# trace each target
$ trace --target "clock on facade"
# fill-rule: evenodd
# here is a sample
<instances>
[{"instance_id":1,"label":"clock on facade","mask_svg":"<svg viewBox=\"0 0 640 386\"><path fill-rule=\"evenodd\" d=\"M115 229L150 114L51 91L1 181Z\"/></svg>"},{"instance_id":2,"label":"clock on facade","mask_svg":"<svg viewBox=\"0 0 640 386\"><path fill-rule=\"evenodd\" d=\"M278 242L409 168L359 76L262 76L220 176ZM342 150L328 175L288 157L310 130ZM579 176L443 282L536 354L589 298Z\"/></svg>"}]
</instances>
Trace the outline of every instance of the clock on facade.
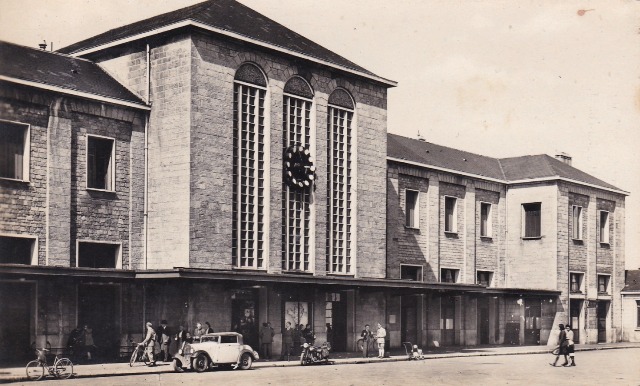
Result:
<instances>
[{"instance_id":1,"label":"clock on facade","mask_svg":"<svg viewBox=\"0 0 640 386\"><path fill-rule=\"evenodd\" d=\"M312 187L315 179L315 166L309 150L303 146L299 145L292 145L285 150L284 155L284 180L287 185L293 188L304 189Z\"/></svg>"}]
</instances>

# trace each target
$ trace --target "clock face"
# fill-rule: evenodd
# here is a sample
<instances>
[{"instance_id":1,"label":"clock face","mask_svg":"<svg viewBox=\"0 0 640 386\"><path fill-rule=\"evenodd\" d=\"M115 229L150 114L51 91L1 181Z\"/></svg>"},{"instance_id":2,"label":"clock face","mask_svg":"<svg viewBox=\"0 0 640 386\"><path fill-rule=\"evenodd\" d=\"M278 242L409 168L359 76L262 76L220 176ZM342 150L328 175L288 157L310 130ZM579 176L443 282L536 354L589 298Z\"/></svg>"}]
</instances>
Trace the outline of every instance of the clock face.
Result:
<instances>
[{"instance_id":1,"label":"clock face","mask_svg":"<svg viewBox=\"0 0 640 386\"><path fill-rule=\"evenodd\" d=\"M310 151L303 146L299 145L292 145L285 150L284 155L284 180L287 185L293 188L300 189L306 189L312 187L315 179L315 168Z\"/></svg>"}]
</instances>

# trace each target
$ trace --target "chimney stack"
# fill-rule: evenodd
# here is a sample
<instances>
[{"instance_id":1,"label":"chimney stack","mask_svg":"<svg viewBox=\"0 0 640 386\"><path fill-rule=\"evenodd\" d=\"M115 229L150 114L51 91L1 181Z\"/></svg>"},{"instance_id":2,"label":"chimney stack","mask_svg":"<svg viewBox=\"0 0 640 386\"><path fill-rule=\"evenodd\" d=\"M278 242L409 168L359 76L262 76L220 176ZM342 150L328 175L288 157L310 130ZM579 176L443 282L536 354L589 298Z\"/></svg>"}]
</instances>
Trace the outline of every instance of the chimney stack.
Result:
<instances>
[{"instance_id":1,"label":"chimney stack","mask_svg":"<svg viewBox=\"0 0 640 386\"><path fill-rule=\"evenodd\" d=\"M417 135L417 139L423 142L426 142L426 139L425 138L421 136L420 132L418 131Z\"/></svg>"},{"instance_id":2,"label":"chimney stack","mask_svg":"<svg viewBox=\"0 0 640 386\"><path fill-rule=\"evenodd\" d=\"M39 48L43 50L46 50L47 46L46 40L44 40L42 44L41 42L39 45Z\"/></svg>"},{"instance_id":3,"label":"chimney stack","mask_svg":"<svg viewBox=\"0 0 640 386\"><path fill-rule=\"evenodd\" d=\"M569 165L572 165L572 157L568 154L564 152L561 152L557 154L554 157L560 161Z\"/></svg>"}]
</instances>

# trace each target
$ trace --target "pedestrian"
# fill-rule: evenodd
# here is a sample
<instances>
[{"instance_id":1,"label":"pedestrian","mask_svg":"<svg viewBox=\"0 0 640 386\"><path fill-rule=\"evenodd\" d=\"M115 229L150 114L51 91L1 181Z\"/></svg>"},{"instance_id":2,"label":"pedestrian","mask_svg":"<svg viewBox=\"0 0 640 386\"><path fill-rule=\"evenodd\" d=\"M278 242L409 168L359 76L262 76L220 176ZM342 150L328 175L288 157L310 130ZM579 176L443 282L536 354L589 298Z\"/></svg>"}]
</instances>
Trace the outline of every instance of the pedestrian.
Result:
<instances>
[{"instance_id":1,"label":"pedestrian","mask_svg":"<svg viewBox=\"0 0 640 386\"><path fill-rule=\"evenodd\" d=\"M362 351L364 359L369 357L369 353L370 345L373 340L373 333L370 329L370 325L368 324L367 323L361 333L361 337L363 341L362 344Z\"/></svg>"},{"instance_id":2,"label":"pedestrian","mask_svg":"<svg viewBox=\"0 0 640 386\"><path fill-rule=\"evenodd\" d=\"M291 322L286 322L285 329L282 334L282 347L281 360L285 360L285 355L288 362L292 353L293 343L293 330Z\"/></svg>"},{"instance_id":3,"label":"pedestrian","mask_svg":"<svg viewBox=\"0 0 640 386\"><path fill-rule=\"evenodd\" d=\"M567 350L567 352L571 360L571 362L570 366L576 366L575 363L575 354L574 333L568 323L565 328L566 332Z\"/></svg>"},{"instance_id":4,"label":"pedestrian","mask_svg":"<svg viewBox=\"0 0 640 386\"><path fill-rule=\"evenodd\" d=\"M88 361L92 361L92 352L96 348L92 334L92 330L88 325L84 325L83 333L82 342L84 342L84 350L83 350L86 356Z\"/></svg>"},{"instance_id":5,"label":"pedestrian","mask_svg":"<svg viewBox=\"0 0 640 386\"><path fill-rule=\"evenodd\" d=\"M386 331L380 323L377 324L376 338L378 346L378 351L379 353L378 358L384 358L384 349L385 345Z\"/></svg>"},{"instance_id":6,"label":"pedestrian","mask_svg":"<svg viewBox=\"0 0 640 386\"><path fill-rule=\"evenodd\" d=\"M274 332L269 322L263 323L259 333L260 342L261 346L261 351L264 359L271 359L271 348L273 341Z\"/></svg>"},{"instance_id":7,"label":"pedestrian","mask_svg":"<svg viewBox=\"0 0 640 386\"><path fill-rule=\"evenodd\" d=\"M156 366L155 357L155 345L157 338L156 332L153 328L153 324L150 322L146 323L147 330L145 339L140 343L145 347L145 351L149 360L149 366Z\"/></svg>"},{"instance_id":8,"label":"pedestrian","mask_svg":"<svg viewBox=\"0 0 640 386\"><path fill-rule=\"evenodd\" d=\"M313 345L315 341L315 334L310 324L307 324L304 330L303 331L303 335L305 342L311 344L309 345Z\"/></svg>"},{"instance_id":9,"label":"pedestrian","mask_svg":"<svg viewBox=\"0 0 640 386\"><path fill-rule=\"evenodd\" d=\"M79 357L82 353L83 348L84 350L84 343L83 330L82 326L78 325L75 329L71 331L67 344L67 346L70 351L72 356L77 356Z\"/></svg>"},{"instance_id":10,"label":"pedestrian","mask_svg":"<svg viewBox=\"0 0 640 386\"><path fill-rule=\"evenodd\" d=\"M205 333L209 334L210 333L214 333L214 331L209 322L207 320L205 323L206 327L205 328Z\"/></svg>"},{"instance_id":11,"label":"pedestrian","mask_svg":"<svg viewBox=\"0 0 640 386\"><path fill-rule=\"evenodd\" d=\"M326 336L327 341L332 348L333 346L333 332L332 327L330 323L326 323Z\"/></svg>"},{"instance_id":12,"label":"pedestrian","mask_svg":"<svg viewBox=\"0 0 640 386\"><path fill-rule=\"evenodd\" d=\"M174 340L176 341L178 349L179 350L183 348L183 344L189 341L190 334L185 330L183 325L181 325L180 324L178 333L175 334Z\"/></svg>"},{"instance_id":13,"label":"pedestrian","mask_svg":"<svg viewBox=\"0 0 640 386\"><path fill-rule=\"evenodd\" d=\"M292 353L293 355L297 355L301 345L303 325L301 323L300 325L296 324L295 327L292 332L293 348Z\"/></svg>"},{"instance_id":14,"label":"pedestrian","mask_svg":"<svg viewBox=\"0 0 640 386\"><path fill-rule=\"evenodd\" d=\"M196 328L194 331L193 337L194 341L199 342L200 342L202 335L206 334L205 333L205 330L200 322L197 322L196 327Z\"/></svg>"},{"instance_id":15,"label":"pedestrian","mask_svg":"<svg viewBox=\"0 0 640 386\"><path fill-rule=\"evenodd\" d=\"M161 349L161 357L164 362L169 362L169 348L171 341L171 334L169 330L167 320L162 320L161 325L158 330L158 336L160 337Z\"/></svg>"},{"instance_id":16,"label":"pedestrian","mask_svg":"<svg viewBox=\"0 0 640 386\"><path fill-rule=\"evenodd\" d=\"M559 329L560 331L558 339L558 352L555 359L553 363L550 363L550 365L555 367L560 356L560 355L564 355L565 362L562 366L567 365L568 361L567 362L566 345L566 335L565 328L563 324L559 324Z\"/></svg>"}]
</instances>

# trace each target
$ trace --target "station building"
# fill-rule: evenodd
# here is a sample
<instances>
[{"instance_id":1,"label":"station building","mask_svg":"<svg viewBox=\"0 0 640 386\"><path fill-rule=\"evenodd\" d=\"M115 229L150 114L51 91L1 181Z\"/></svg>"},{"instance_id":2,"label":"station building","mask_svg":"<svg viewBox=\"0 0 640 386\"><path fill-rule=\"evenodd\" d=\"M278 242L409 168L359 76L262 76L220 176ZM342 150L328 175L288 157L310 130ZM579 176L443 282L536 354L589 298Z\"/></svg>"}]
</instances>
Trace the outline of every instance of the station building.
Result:
<instances>
[{"instance_id":1,"label":"station building","mask_svg":"<svg viewBox=\"0 0 640 386\"><path fill-rule=\"evenodd\" d=\"M126 352L129 340L141 340L145 321L168 320L170 329L209 321L215 331L240 331L249 344L258 346L258 327L269 320L276 331L274 350L279 353L284 323L313 325L318 341L330 340L337 351L354 350L363 324L385 324L392 348L407 340L423 345L546 344L553 340L553 325L572 320L581 343L619 340L620 291L624 283L624 198L627 193L554 158L542 155L502 159L490 158L387 133L387 90L397 84L357 65L233 0L213 0L120 27L53 52L4 43L0 47L0 149L0 286L0 336L12 358L46 342L62 350L75 326L89 325L103 356L114 358Z\"/></svg>"}]
</instances>

